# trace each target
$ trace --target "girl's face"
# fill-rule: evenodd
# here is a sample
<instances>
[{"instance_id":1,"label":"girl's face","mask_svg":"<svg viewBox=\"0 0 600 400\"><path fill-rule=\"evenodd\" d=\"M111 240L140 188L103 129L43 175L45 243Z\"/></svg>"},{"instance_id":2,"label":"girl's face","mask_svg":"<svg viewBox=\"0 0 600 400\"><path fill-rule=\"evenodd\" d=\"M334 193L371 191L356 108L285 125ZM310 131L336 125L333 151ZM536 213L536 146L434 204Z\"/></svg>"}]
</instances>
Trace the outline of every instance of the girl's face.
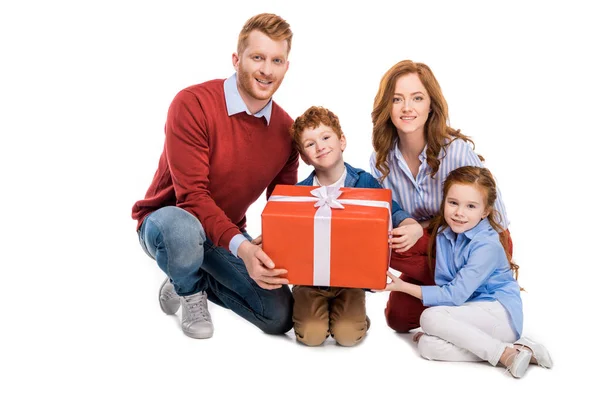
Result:
<instances>
[{"instance_id":1,"label":"girl's face","mask_svg":"<svg viewBox=\"0 0 600 400\"><path fill-rule=\"evenodd\" d=\"M411 73L399 77L396 82L392 104L391 116L392 122L399 133L407 134L419 134L424 136L424 127L429 115L431 105L431 101L427 91L416 73Z\"/></svg>"},{"instance_id":2,"label":"girl's face","mask_svg":"<svg viewBox=\"0 0 600 400\"><path fill-rule=\"evenodd\" d=\"M475 227L480 221L488 216L490 212L485 208L486 200L486 196L475 185L465 184L453 184L449 190L444 203L444 217L446 222L452 231L458 234L469 230Z\"/></svg>"}]
</instances>

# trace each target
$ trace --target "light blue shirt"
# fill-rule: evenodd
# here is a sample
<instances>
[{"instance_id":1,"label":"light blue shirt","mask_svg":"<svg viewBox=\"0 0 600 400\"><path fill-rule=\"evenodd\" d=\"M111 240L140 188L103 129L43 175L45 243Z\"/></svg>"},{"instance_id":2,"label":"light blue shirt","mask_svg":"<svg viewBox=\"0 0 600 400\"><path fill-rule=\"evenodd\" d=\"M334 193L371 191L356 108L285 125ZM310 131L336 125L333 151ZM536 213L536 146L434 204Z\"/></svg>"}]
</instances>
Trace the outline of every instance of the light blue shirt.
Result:
<instances>
[{"instance_id":1,"label":"light blue shirt","mask_svg":"<svg viewBox=\"0 0 600 400\"><path fill-rule=\"evenodd\" d=\"M228 117L245 111L248 115L252 115L258 118L264 117L267 122L267 126L270 122L272 107L272 99L270 99L266 106L256 113L254 115L249 111L240 94L237 85L237 75L235 72L232 76L225 80L224 85L225 98L228 115Z\"/></svg>"},{"instance_id":2,"label":"light blue shirt","mask_svg":"<svg viewBox=\"0 0 600 400\"><path fill-rule=\"evenodd\" d=\"M499 236L486 218L472 229L457 235L448 227L436 236L435 282L437 286L422 286L422 297L424 306L458 306L467 302L480 301L499 301L508 312L514 332L520 337L522 332L523 324L523 311L519 285L514 278L504 250L499 240Z\"/></svg>"},{"instance_id":3,"label":"light blue shirt","mask_svg":"<svg viewBox=\"0 0 600 400\"><path fill-rule=\"evenodd\" d=\"M391 189L393 199L399 203L402 209L409 213L412 217L419 221L427 220L438 214L440 209L443 193L443 183L449 173L454 169L464 166L484 166L468 142L460 139L455 140L444 149L440 150L438 157L440 161L439 168L434 178L431 178L431 169L426 160L427 145L419 156L421 164L415 179L412 174L398 147L396 138L392 151L388 154L387 162L391 172L382 183L383 188ZM497 198L495 206L502 220L498 221L503 228L508 228L509 222L499 188L497 188ZM371 173L378 179L382 176L381 172L375 168L377 154L373 153L370 160Z\"/></svg>"},{"instance_id":4,"label":"light blue shirt","mask_svg":"<svg viewBox=\"0 0 600 400\"><path fill-rule=\"evenodd\" d=\"M268 126L270 121L272 110L272 99L270 99L266 106L255 114L253 114L249 111L240 94L237 85L237 75L235 72L232 76L225 80L224 85L225 100L228 114L230 116L243 112L258 118L265 117ZM237 257L237 254L239 247L243 241L248 239L242 234L236 234L231 240L229 244L229 249L231 253Z\"/></svg>"}]
</instances>

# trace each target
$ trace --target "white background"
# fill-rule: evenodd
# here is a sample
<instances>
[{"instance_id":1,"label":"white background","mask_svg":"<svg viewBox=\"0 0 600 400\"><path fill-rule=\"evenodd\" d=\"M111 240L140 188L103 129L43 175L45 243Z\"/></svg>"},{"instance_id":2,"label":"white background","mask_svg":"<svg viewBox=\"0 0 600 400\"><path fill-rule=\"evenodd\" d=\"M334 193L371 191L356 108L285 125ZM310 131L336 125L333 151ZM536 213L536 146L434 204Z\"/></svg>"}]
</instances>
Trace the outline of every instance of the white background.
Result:
<instances>
[{"instance_id":1,"label":"white background","mask_svg":"<svg viewBox=\"0 0 600 400\"><path fill-rule=\"evenodd\" d=\"M591 192L597 184L599 66L597 15L585 1L496 2L368 1L335 5L322 1L130 1L3 2L0 8L0 159L2 175L1 310L1 397L6 399L39 397L100 399L111 398L384 398L514 398L577 395L593 389L599 354L594 323L597 319L595 287L598 280L598 204ZM317 349L298 345L292 335L271 338L232 313L210 304L216 331L212 340L192 340L182 335L176 318L164 316L157 305L157 292L164 275L139 247L130 214L133 203L144 195L161 154L166 111L174 95L185 86L233 74L231 59L242 24L253 14L271 11L287 19L294 32L289 71L275 99L295 118L311 105L324 105L339 115L348 143L345 160L367 170L371 146L371 108L381 75L396 62L406 59L425 62L434 70L449 104L451 124L473 138L499 182L509 213L516 261L521 265L526 334L546 344L556 362L553 371L532 367L520 382L489 365L434 362L419 358L409 336L396 334L385 325L383 314L387 293L368 294L367 300L372 326L363 344L344 349L329 342ZM249 210L249 233L259 234L263 199ZM302 164L300 178L310 171Z\"/></svg>"}]
</instances>

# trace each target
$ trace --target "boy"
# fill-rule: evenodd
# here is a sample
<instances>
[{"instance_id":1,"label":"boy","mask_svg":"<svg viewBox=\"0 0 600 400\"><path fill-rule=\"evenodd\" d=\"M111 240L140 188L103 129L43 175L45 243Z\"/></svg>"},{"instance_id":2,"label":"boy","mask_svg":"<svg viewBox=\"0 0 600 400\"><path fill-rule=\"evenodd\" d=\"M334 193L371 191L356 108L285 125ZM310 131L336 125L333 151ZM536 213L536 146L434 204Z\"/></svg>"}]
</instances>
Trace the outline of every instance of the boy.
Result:
<instances>
[{"instance_id":1,"label":"boy","mask_svg":"<svg viewBox=\"0 0 600 400\"><path fill-rule=\"evenodd\" d=\"M365 290L356 288L293 286L292 293L294 298L293 319L295 333L298 341L310 346L317 346L323 343L330 334L341 346L353 346L361 341L369 327L369 320L366 315ZM382 188L376 179L367 172L355 168L344 162L342 154L346 146L346 139L341 129L338 117L326 108L312 106L304 114L296 119L290 130L293 141L303 161L315 168L311 175L296 185L374 188ZM404 211L400 207L397 202L393 201L392 208L393 226L397 227L393 232L395 236L402 236L403 241L390 247L407 250L424 234L421 226Z\"/></svg>"}]
</instances>

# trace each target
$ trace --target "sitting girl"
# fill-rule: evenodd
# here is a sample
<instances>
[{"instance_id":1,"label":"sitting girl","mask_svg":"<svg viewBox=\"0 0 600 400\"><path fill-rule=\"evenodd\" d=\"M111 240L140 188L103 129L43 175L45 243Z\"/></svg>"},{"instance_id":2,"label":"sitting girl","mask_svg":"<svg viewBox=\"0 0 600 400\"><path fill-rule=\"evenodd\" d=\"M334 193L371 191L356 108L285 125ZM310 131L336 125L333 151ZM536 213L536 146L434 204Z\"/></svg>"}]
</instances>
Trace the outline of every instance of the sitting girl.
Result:
<instances>
[{"instance_id":1,"label":"sitting girl","mask_svg":"<svg viewBox=\"0 0 600 400\"><path fill-rule=\"evenodd\" d=\"M542 345L521 336L523 324L523 312L519 286L513 274L518 275L518 266L512 262L505 243L501 243L498 233L504 229L495 220L496 185L490 171L481 167L466 166L455 169L446 178L443 189L443 199L439 214L432 223L436 247L435 282L438 286L420 286L405 282L388 272L391 282L387 285L386 290L403 292L422 300L424 306L431 306L422 313L420 323L423 331L416 334L414 339L418 344L418 351L422 357L433 360L458 361L487 361L494 366L499 362L516 378L522 378L530 363L536 363L543 367L552 368L552 361L548 352Z\"/></svg>"}]
</instances>

